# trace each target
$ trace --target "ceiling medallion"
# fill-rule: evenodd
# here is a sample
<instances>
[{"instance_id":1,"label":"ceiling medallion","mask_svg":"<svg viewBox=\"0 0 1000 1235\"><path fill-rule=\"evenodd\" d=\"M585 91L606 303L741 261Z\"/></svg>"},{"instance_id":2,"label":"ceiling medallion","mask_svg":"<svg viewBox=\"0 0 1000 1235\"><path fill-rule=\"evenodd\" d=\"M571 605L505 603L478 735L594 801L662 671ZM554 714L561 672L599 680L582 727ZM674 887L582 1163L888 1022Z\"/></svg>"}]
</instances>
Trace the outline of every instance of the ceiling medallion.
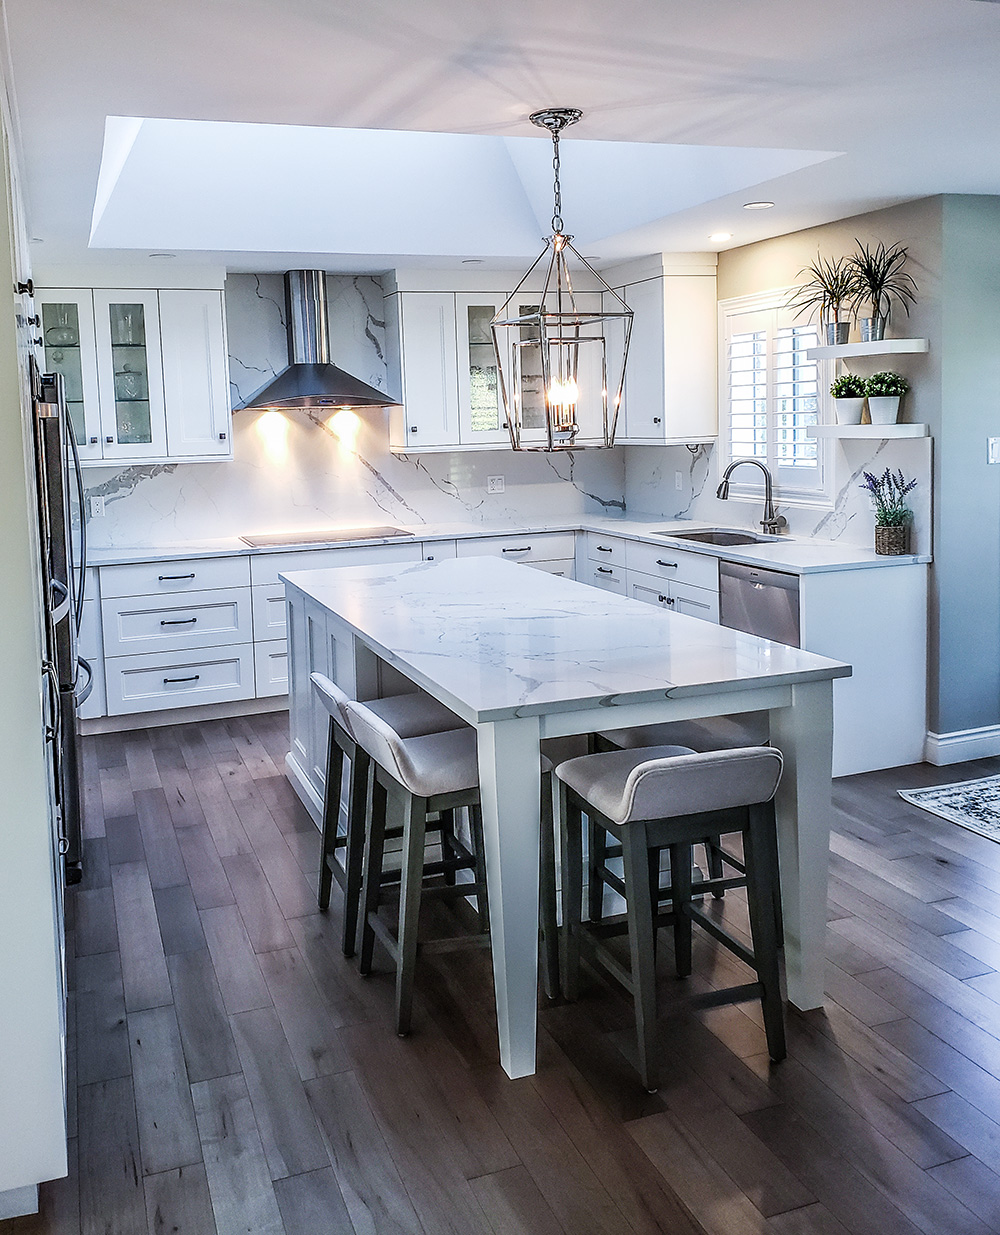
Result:
<instances>
[{"instance_id":1,"label":"ceiling medallion","mask_svg":"<svg viewBox=\"0 0 1000 1235\"><path fill-rule=\"evenodd\" d=\"M624 381L633 314L629 307L573 245L562 218L559 139L563 130L581 119L583 112L575 108L550 108L532 113L529 120L551 133L553 144L554 200L551 236L545 240L545 247L491 321L500 395L513 450L549 451L613 446Z\"/></svg>"}]
</instances>

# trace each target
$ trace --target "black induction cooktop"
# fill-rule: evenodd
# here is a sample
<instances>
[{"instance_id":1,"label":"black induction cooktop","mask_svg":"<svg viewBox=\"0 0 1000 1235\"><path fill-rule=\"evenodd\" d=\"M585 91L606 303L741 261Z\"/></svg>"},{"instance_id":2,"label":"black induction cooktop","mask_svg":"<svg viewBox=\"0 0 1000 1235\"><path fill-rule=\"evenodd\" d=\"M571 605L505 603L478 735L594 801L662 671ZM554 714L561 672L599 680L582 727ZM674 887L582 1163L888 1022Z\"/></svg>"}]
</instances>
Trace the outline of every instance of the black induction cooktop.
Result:
<instances>
[{"instance_id":1,"label":"black induction cooktop","mask_svg":"<svg viewBox=\"0 0 1000 1235\"><path fill-rule=\"evenodd\" d=\"M306 531L293 531L250 535L239 537L242 541L252 547L291 546L332 543L337 541L378 540L399 537L411 537L413 533L390 526L341 528Z\"/></svg>"}]
</instances>

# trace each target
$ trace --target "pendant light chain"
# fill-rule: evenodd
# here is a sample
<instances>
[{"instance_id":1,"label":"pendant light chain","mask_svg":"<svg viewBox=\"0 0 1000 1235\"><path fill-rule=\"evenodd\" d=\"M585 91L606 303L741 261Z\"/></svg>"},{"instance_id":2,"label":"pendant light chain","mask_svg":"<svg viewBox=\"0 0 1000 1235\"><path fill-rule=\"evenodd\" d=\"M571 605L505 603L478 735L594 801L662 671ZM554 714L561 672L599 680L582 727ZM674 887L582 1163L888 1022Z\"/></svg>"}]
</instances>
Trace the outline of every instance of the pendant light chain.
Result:
<instances>
[{"instance_id":1,"label":"pendant light chain","mask_svg":"<svg viewBox=\"0 0 1000 1235\"><path fill-rule=\"evenodd\" d=\"M554 197L554 211L551 222L554 234L562 234L564 225L561 213L560 156L559 145L559 130L554 130L552 135L553 145Z\"/></svg>"}]
</instances>

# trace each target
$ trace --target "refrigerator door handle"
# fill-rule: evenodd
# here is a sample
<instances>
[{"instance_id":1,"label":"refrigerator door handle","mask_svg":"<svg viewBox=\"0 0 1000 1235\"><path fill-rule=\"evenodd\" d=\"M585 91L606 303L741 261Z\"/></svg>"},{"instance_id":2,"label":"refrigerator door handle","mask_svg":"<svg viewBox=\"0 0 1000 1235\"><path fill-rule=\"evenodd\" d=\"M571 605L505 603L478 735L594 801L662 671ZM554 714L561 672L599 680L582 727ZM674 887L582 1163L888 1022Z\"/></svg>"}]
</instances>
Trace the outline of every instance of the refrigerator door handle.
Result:
<instances>
[{"instance_id":1,"label":"refrigerator door handle","mask_svg":"<svg viewBox=\"0 0 1000 1235\"><path fill-rule=\"evenodd\" d=\"M73 427L68 414L66 418L67 437L72 458L80 512L80 547L79 580L75 604L75 623L77 636L79 636L83 613L83 604L86 582L87 559L88 555L87 534L86 499L82 465ZM72 578L72 569L69 576Z\"/></svg>"},{"instance_id":2,"label":"refrigerator door handle","mask_svg":"<svg viewBox=\"0 0 1000 1235\"><path fill-rule=\"evenodd\" d=\"M76 704L78 708L87 701L94 687L94 674L92 664L85 658L79 655L77 659L78 668L83 670L87 676L86 684L82 687L78 687L75 693Z\"/></svg>"}]
</instances>

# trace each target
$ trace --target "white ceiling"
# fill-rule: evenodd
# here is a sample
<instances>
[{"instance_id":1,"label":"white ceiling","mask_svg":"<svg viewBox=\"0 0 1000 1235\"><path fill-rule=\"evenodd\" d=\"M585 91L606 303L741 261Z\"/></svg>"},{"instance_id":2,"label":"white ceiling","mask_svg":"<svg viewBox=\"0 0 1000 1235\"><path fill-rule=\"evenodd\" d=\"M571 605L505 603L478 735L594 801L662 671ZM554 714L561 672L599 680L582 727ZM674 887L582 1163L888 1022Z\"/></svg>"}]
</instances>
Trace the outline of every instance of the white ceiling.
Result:
<instances>
[{"instance_id":1,"label":"white ceiling","mask_svg":"<svg viewBox=\"0 0 1000 1235\"><path fill-rule=\"evenodd\" d=\"M605 261L653 252L710 249L709 232L733 232L732 246L906 199L942 192L1000 194L999 4L970 0L686 0L580 0L557 7L527 0L175 0L154 6L109 0L5 0L36 265L110 259L107 251L88 250L107 116L230 122L220 143L220 126L137 125L126 155L106 170L93 242L116 247L116 262L164 249L236 269L281 269L307 261L334 270L378 269L435 254L510 260L533 255L551 207L547 139L527 122L528 112L551 104L582 107L587 115L564 139L566 224ZM425 136L405 154L392 133L351 138L352 159L331 159L327 128L477 135L531 142L441 143ZM775 200L775 209L751 214L740 208L751 197ZM610 147L628 141L666 149Z\"/></svg>"}]
</instances>

